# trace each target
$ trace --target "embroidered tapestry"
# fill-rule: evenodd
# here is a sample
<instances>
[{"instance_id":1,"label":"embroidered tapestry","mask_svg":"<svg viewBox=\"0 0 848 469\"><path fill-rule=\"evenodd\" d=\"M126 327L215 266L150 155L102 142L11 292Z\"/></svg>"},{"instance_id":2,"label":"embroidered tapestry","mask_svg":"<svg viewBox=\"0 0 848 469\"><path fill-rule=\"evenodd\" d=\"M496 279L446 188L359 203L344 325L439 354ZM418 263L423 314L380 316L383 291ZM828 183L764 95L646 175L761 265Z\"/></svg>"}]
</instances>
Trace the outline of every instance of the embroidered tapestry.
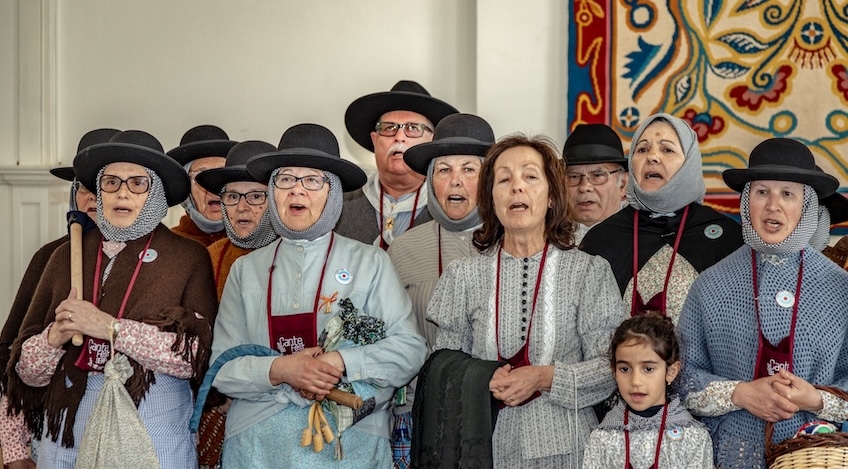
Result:
<instances>
[{"instance_id":1,"label":"embroidered tapestry","mask_svg":"<svg viewBox=\"0 0 848 469\"><path fill-rule=\"evenodd\" d=\"M746 168L748 155L756 144L769 137L790 137L807 144L820 167L840 180L840 192L846 192L848 169L844 155L848 155L848 5L830 0L731 0L570 0L568 68L568 131L581 123L606 123L615 129L627 145L642 118L661 111L686 119L698 134L708 192L706 203L738 219L738 195L724 185L720 173L728 168Z\"/></svg>"}]
</instances>

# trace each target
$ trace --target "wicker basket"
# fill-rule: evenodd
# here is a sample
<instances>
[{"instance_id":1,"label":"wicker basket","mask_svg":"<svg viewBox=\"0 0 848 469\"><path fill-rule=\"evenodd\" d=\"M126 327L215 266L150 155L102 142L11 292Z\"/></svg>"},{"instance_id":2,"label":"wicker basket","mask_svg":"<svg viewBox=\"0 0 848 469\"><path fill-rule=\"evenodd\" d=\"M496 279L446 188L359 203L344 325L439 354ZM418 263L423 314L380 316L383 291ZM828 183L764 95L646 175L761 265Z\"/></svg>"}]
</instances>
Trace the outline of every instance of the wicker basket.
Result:
<instances>
[{"instance_id":1,"label":"wicker basket","mask_svg":"<svg viewBox=\"0 0 848 469\"><path fill-rule=\"evenodd\" d=\"M765 428L765 455L767 464L770 469L843 469L848 468L848 433L839 432L811 435L801 435L795 438L789 438L778 444L772 444L772 439L774 428L774 423L768 422ZM830 393L844 400L848 400L848 393L838 388L825 386L815 386L816 388Z\"/></svg>"}]
</instances>

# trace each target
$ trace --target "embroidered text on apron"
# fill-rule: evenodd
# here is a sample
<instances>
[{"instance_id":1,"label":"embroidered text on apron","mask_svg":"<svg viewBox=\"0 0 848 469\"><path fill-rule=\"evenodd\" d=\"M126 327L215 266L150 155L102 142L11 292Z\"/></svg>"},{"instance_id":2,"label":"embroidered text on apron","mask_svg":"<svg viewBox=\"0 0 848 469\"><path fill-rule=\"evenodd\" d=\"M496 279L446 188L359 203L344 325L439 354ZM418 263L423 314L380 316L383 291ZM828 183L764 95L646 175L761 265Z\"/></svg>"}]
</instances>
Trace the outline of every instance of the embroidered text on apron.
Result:
<instances>
[{"instance_id":1,"label":"embroidered text on apron","mask_svg":"<svg viewBox=\"0 0 848 469\"><path fill-rule=\"evenodd\" d=\"M269 275L266 307L267 311L270 347L284 355L292 354L317 345L317 326L316 314L318 310L324 276L334 239L332 231L324 263L321 272L312 311L289 315L277 316L272 316L272 283L273 273L278 252L283 240L279 241L274 253L272 263L269 269Z\"/></svg>"},{"instance_id":2,"label":"embroidered text on apron","mask_svg":"<svg viewBox=\"0 0 848 469\"><path fill-rule=\"evenodd\" d=\"M665 429L668 410L668 402L663 407L663 411L660 428L659 429L653 464L648 469L659 469L659 460L662 440ZM629 409L625 408L624 419L624 424L625 428L624 432L625 442L625 462L624 469L634 469L630 461L630 444L628 424L629 416Z\"/></svg>"},{"instance_id":3,"label":"embroidered text on apron","mask_svg":"<svg viewBox=\"0 0 848 469\"><path fill-rule=\"evenodd\" d=\"M667 291L675 259L677 253L684 229L689 210L689 205L684 210L680 223L678 227L671 257L664 282L663 290L654 295L646 304L638 290L638 224L639 210L634 211L633 240L633 283L631 305L631 317L645 314L649 312L658 312L665 316L667 315L666 307Z\"/></svg>"},{"instance_id":4,"label":"embroidered text on apron","mask_svg":"<svg viewBox=\"0 0 848 469\"><path fill-rule=\"evenodd\" d=\"M497 268L495 277L496 281L495 292L495 333L496 347L499 361L505 361L511 365L513 369L528 365L532 365L529 358L529 348L531 329L536 310L536 306L542 277L548 251L549 244L547 241L544 246L541 258L534 291L531 312L527 327L526 339L524 345L511 357L507 359L501 356L499 344L499 338L500 334L499 327L500 281L501 254L503 249L502 244L498 251ZM517 405L522 406L541 396L540 392L536 390L528 399ZM503 408L505 405L502 401L499 408Z\"/></svg>"},{"instance_id":5,"label":"embroidered text on apron","mask_svg":"<svg viewBox=\"0 0 848 469\"><path fill-rule=\"evenodd\" d=\"M85 336L80 354L75 362L75 366L85 371L102 371L111 354L110 345L108 340ZM136 281L139 271L152 240L154 234L152 231L144 249L140 254L134 271L127 288L117 315L117 319L122 319L128 299ZM101 280L101 269L103 253L103 241L101 237L95 268L95 272L92 299L92 303L96 308L99 304L99 292Z\"/></svg>"},{"instance_id":6,"label":"embroidered text on apron","mask_svg":"<svg viewBox=\"0 0 848 469\"><path fill-rule=\"evenodd\" d=\"M777 345L773 345L763 334L759 311L759 297L758 278L756 258L756 252L751 250L754 303L759 336L757 358L755 365L755 374L754 379L775 375L782 369L792 372L793 368L792 362L794 347L794 334L796 325L802 282L804 250L800 252L800 260L796 288L789 334L780 341Z\"/></svg>"}]
</instances>

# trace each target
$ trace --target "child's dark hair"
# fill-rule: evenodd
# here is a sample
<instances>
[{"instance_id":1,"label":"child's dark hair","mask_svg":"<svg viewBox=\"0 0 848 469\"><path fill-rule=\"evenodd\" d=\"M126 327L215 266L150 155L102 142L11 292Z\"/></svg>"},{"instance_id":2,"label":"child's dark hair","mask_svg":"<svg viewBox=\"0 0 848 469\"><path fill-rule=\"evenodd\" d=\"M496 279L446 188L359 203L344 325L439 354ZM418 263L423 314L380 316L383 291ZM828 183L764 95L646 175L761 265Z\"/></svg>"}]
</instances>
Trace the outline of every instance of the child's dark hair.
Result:
<instances>
[{"instance_id":1,"label":"child's dark hair","mask_svg":"<svg viewBox=\"0 0 848 469\"><path fill-rule=\"evenodd\" d=\"M610 343L609 353L610 365L614 371L616 363L615 353L619 345L632 340L644 344L648 344L657 355L669 366L676 362L680 359L679 345L672 319L654 312L643 315L632 317L621 323L614 333Z\"/></svg>"}]
</instances>

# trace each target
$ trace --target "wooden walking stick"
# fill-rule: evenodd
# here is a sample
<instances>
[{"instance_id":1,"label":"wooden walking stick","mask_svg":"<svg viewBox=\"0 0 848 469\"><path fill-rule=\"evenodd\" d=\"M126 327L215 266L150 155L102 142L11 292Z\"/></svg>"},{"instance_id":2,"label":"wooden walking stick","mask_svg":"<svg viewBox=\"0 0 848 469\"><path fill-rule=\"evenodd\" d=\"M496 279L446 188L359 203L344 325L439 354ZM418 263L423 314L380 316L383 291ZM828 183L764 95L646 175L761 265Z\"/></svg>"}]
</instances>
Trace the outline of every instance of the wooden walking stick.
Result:
<instances>
[{"instance_id":1,"label":"wooden walking stick","mask_svg":"<svg viewBox=\"0 0 848 469\"><path fill-rule=\"evenodd\" d=\"M83 295L82 241L83 233L83 222L78 217L87 215L77 211L69 211L67 217L68 227L70 239L70 258L71 280L71 287L76 289L76 299L82 299ZM83 341L83 336L77 332L72 338L73 345L78 346L82 345Z\"/></svg>"}]
</instances>

